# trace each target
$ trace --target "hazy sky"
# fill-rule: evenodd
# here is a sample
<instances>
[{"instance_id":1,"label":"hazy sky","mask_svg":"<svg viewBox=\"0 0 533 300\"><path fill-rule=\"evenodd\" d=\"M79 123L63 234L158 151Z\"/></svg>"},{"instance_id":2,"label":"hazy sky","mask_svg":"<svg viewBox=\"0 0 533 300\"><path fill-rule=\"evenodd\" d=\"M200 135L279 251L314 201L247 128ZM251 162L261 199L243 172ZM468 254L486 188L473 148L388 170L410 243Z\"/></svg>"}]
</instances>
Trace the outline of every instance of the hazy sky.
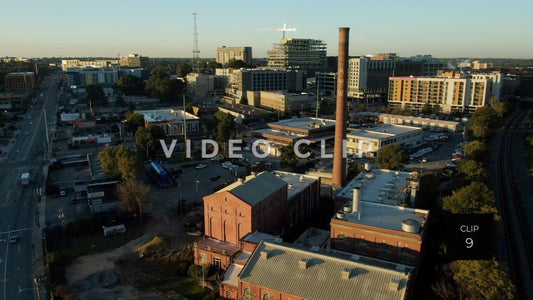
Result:
<instances>
[{"instance_id":1,"label":"hazy sky","mask_svg":"<svg viewBox=\"0 0 533 300\"><path fill-rule=\"evenodd\" d=\"M0 56L42 57L47 56L105 56L110 57L132 53L153 57L191 57L193 44L193 13L197 12L200 58L214 57L217 46L252 46L253 57L266 57L266 51L281 39L281 32L266 30L280 28L285 23L297 31L287 33L287 37L320 39L327 43L328 55L336 55L338 39L338 27L350 27L350 56L383 52L395 52L403 56L419 54L431 54L435 57L490 57L533 58L533 0L513 0L509 1L477 0L416 1L408 0L296 1L286 0L248 1L166 0L109 0L105 1L51 0L0 0Z\"/></svg>"}]
</instances>

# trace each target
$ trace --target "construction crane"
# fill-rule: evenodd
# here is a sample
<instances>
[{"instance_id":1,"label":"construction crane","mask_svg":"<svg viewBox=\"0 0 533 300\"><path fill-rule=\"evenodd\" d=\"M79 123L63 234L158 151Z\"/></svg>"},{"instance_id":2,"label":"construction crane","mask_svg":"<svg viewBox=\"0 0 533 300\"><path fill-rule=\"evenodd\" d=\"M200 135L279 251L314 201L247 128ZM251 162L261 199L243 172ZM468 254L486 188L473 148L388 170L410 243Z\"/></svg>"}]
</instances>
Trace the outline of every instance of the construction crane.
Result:
<instances>
[{"instance_id":1,"label":"construction crane","mask_svg":"<svg viewBox=\"0 0 533 300\"><path fill-rule=\"evenodd\" d=\"M283 23L283 27L282 28L278 28L277 31L281 31L283 32L282 37L282 39L285 39L285 32L290 32L288 31L295 32L296 32L296 28L287 28L285 23L284 25Z\"/></svg>"},{"instance_id":2,"label":"construction crane","mask_svg":"<svg viewBox=\"0 0 533 300\"><path fill-rule=\"evenodd\" d=\"M193 12L193 19L194 23L193 32L194 41L193 48L193 63L192 70L193 68L193 73L198 73L199 71L199 54L200 52L198 46L198 37L197 18L197 14Z\"/></svg>"}]
</instances>

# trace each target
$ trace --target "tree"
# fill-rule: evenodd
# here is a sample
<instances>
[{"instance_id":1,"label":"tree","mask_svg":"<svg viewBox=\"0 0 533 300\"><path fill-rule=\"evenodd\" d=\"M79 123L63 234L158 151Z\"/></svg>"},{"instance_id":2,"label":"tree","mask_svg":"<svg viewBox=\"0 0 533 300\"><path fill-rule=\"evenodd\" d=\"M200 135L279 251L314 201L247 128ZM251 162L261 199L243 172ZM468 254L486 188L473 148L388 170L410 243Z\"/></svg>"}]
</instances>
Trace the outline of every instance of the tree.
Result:
<instances>
[{"instance_id":1,"label":"tree","mask_svg":"<svg viewBox=\"0 0 533 300\"><path fill-rule=\"evenodd\" d=\"M455 270L453 278L459 288L460 292L461 298L466 299L514 299L515 289L510 279L506 268L495 260L475 260L471 261L457 261L452 264Z\"/></svg>"},{"instance_id":2,"label":"tree","mask_svg":"<svg viewBox=\"0 0 533 300\"><path fill-rule=\"evenodd\" d=\"M394 169L401 168L406 161L407 163L408 157L406 151L402 147L398 145L386 145L381 148L378 152L377 159L376 157L376 162L379 168L386 169Z\"/></svg>"},{"instance_id":3,"label":"tree","mask_svg":"<svg viewBox=\"0 0 533 300\"><path fill-rule=\"evenodd\" d=\"M437 188L438 188L440 184L440 180L435 174L431 173L426 173L421 176L420 181L420 186L418 198L416 202L416 207L426 209L434 209L437 201L438 192Z\"/></svg>"},{"instance_id":4,"label":"tree","mask_svg":"<svg viewBox=\"0 0 533 300\"><path fill-rule=\"evenodd\" d=\"M142 161L129 149L123 145L116 147L108 147L104 149L98 153L98 157L101 162L101 166L105 173L110 175L114 177L121 177L123 180L133 178L137 178L139 173L142 171Z\"/></svg>"},{"instance_id":5,"label":"tree","mask_svg":"<svg viewBox=\"0 0 533 300\"><path fill-rule=\"evenodd\" d=\"M191 63L187 62L183 62L185 63L182 63L177 66L176 71L177 75L181 77L185 77L187 74L192 72L192 68Z\"/></svg>"},{"instance_id":6,"label":"tree","mask_svg":"<svg viewBox=\"0 0 533 300\"><path fill-rule=\"evenodd\" d=\"M465 174L469 180L474 181L484 182L487 179L486 175L486 171L482 164L476 161L468 159L463 160L459 161L458 166L458 171Z\"/></svg>"},{"instance_id":7,"label":"tree","mask_svg":"<svg viewBox=\"0 0 533 300\"><path fill-rule=\"evenodd\" d=\"M470 123L470 127L472 131L474 136L481 139L487 139L491 137L500 124L500 119L497 113L492 107L486 106L480 108L475 111L471 118Z\"/></svg>"},{"instance_id":8,"label":"tree","mask_svg":"<svg viewBox=\"0 0 533 300\"><path fill-rule=\"evenodd\" d=\"M142 95L144 91L144 84L143 80L138 77L130 75L126 75L126 76L121 77L119 81L117 82L116 87L126 95Z\"/></svg>"},{"instance_id":9,"label":"tree","mask_svg":"<svg viewBox=\"0 0 533 300\"><path fill-rule=\"evenodd\" d=\"M142 219L142 209L145 203L150 200L150 186L145 184L139 180L133 179L127 179L127 180L117 185L116 190L118 198L120 202L120 207L122 211L133 213L139 213L140 218Z\"/></svg>"},{"instance_id":10,"label":"tree","mask_svg":"<svg viewBox=\"0 0 533 300\"><path fill-rule=\"evenodd\" d=\"M150 77L147 82L145 88L145 94L148 96L155 97L167 102L172 101L177 101L182 93L186 85L183 81L175 79L171 79L168 70L162 66L158 66L152 70Z\"/></svg>"},{"instance_id":11,"label":"tree","mask_svg":"<svg viewBox=\"0 0 533 300\"><path fill-rule=\"evenodd\" d=\"M161 147L159 140L165 138L165 134L162 128L158 126L151 125L147 127L139 127L135 134L135 143L139 152L146 158L153 158L158 149Z\"/></svg>"},{"instance_id":12,"label":"tree","mask_svg":"<svg viewBox=\"0 0 533 300\"><path fill-rule=\"evenodd\" d=\"M93 105L102 105L107 103L107 100L104 92L103 91L102 87L95 85L90 84L86 86L87 100L91 101Z\"/></svg>"},{"instance_id":13,"label":"tree","mask_svg":"<svg viewBox=\"0 0 533 300\"><path fill-rule=\"evenodd\" d=\"M487 147L485 143L476 140L469 143L465 145L465 153L467 158L470 159L480 162L484 159L487 152Z\"/></svg>"},{"instance_id":14,"label":"tree","mask_svg":"<svg viewBox=\"0 0 533 300\"><path fill-rule=\"evenodd\" d=\"M425 103L421 109L422 114L427 115L431 114L432 113L432 109L429 103Z\"/></svg>"},{"instance_id":15,"label":"tree","mask_svg":"<svg viewBox=\"0 0 533 300\"><path fill-rule=\"evenodd\" d=\"M215 114L215 118L218 120L217 131L217 141L221 144L226 143L231 137L231 135L235 133L235 117L227 113L221 112L220 111Z\"/></svg>"},{"instance_id":16,"label":"tree","mask_svg":"<svg viewBox=\"0 0 533 300\"><path fill-rule=\"evenodd\" d=\"M133 111L130 111L125 113L126 123L128 128L130 132L134 132L136 131L138 127L143 127L144 125L144 116L140 114Z\"/></svg>"},{"instance_id":17,"label":"tree","mask_svg":"<svg viewBox=\"0 0 533 300\"><path fill-rule=\"evenodd\" d=\"M280 152L281 162L283 166L292 169L297 166L298 158L295 153L293 147L294 146L289 145L280 148ZM299 149L302 150L302 153L306 153L303 151L305 150Z\"/></svg>"},{"instance_id":18,"label":"tree","mask_svg":"<svg viewBox=\"0 0 533 300\"><path fill-rule=\"evenodd\" d=\"M502 119L504 117L508 110L506 103L502 102L499 100L494 96L490 96L490 97L489 101L491 106L494 110L499 118Z\"/></svg>"},{"instance_id":19,"label":"tree","mask_svg":"<svg viewBox=\"0 0 533 300\"><path fill-rule=\"evenodd\" d=\"M438 104L434 105L431 109L431 112L436 115L439 115L442 111L442 109L440 105Z\"/></svg>"},{"instance_id":20,"label":"tree","mask_svg":"<svg viewBox=\"0 0 533 300\"><path fill-rule=\"evenodd\" d=\"M240 60L230 59L226 65L227 68L234 68L236 69L245 68L249 67L247 66L249 65L242 60Z\"/></svg>"},{"instance_id":21,"label":"tree","mask_svg":"<svg viewBox=\"0 0 533 300\"><path fill-rule=\"evenodd\" d=\"M494 213L497 213L496 204L496 200L493 193L485 184L477 182L472 182L471 184L451 193L453 194L443 199L443 209L455 214Z\"/></svg>"}]
</instances>

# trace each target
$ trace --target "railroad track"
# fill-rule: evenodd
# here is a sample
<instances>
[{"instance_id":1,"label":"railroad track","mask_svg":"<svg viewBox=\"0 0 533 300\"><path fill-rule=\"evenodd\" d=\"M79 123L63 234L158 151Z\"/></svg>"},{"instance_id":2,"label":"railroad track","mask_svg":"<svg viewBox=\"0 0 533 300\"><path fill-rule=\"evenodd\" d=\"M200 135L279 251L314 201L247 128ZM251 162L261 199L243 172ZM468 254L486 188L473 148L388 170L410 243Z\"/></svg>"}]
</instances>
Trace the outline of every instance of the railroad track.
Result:
<instances>
[{"instance_id":1,"label":"railroad track","mask_svg":"<svg viewBox=\"0 0 533 300\"><path fill-rule=\"evenodd\" d=\"M514 113L503 132L498 147L498 156L496 166L495 174L497 178L497 194L500 206L500 212L504 226L506 246L508 261L512 279L515 284L517 293L517 299L533 299L533 288L531 283L533 282L533 263L532 259L533 251L533 246L525 212L523 208L521 193L517 179L516 169L513 165L512 154L513 145L523 142L515 140L515 136L514 132L520 125L524 117L527 113L527 110L519 110Z\"/></svg>"}]
</instances>

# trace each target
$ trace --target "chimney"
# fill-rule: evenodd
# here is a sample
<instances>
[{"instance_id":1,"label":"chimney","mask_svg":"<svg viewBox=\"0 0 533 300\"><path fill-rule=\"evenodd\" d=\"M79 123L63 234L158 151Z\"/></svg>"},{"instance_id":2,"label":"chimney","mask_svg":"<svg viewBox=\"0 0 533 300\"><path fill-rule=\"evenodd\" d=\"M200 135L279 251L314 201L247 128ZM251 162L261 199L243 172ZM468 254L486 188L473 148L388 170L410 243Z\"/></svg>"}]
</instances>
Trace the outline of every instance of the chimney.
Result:
<instances>
[{"instance_id":1,"label":"chimney","mask_svg":"<svg viewBox=\"0 0 533 300\"><path fill-rule=\"evenodd\" d=\"M360 210L361 192L360 188L357 187L353 189L352 209L352 210L355 214L356 211L359 215L361 214Z\"/></svg>"},{"instance_id":2,"label":"chimney","mask_svg":"<svg viewBox=\"0 0 533 300\"><path fill-rule=\"evenodd\" d=\"M346 280L350 279L351 271L350 269L346 268L341 271L341 278L345 280Z\"/></svg>"},{"instance_id":3,"label":"chimney","mask_svg":"<svg viewBox=\"0 0 533 300\"><path fill-rule=\"evenodd\" d=\"M260 257L261 259L265 259L265 260L269 258L269 252L265 250L260 252Z\"/></svg>"},{"instance_id":4,"label":"chimney","mask_svg":"<svg viewBox=\"0 0 533 300\"><path fill-rule=\"evenodd\" d=\"M345 166L346 160L343 155L343 141L346 137L346 120L347 102L346 104L347 90L348 55L349 45L349 28L341 27L339 30L338 65L337 76L336 122L335 130L334 153L332 186L344 186L346 174Z\"/></svg>"}]
</instances>

